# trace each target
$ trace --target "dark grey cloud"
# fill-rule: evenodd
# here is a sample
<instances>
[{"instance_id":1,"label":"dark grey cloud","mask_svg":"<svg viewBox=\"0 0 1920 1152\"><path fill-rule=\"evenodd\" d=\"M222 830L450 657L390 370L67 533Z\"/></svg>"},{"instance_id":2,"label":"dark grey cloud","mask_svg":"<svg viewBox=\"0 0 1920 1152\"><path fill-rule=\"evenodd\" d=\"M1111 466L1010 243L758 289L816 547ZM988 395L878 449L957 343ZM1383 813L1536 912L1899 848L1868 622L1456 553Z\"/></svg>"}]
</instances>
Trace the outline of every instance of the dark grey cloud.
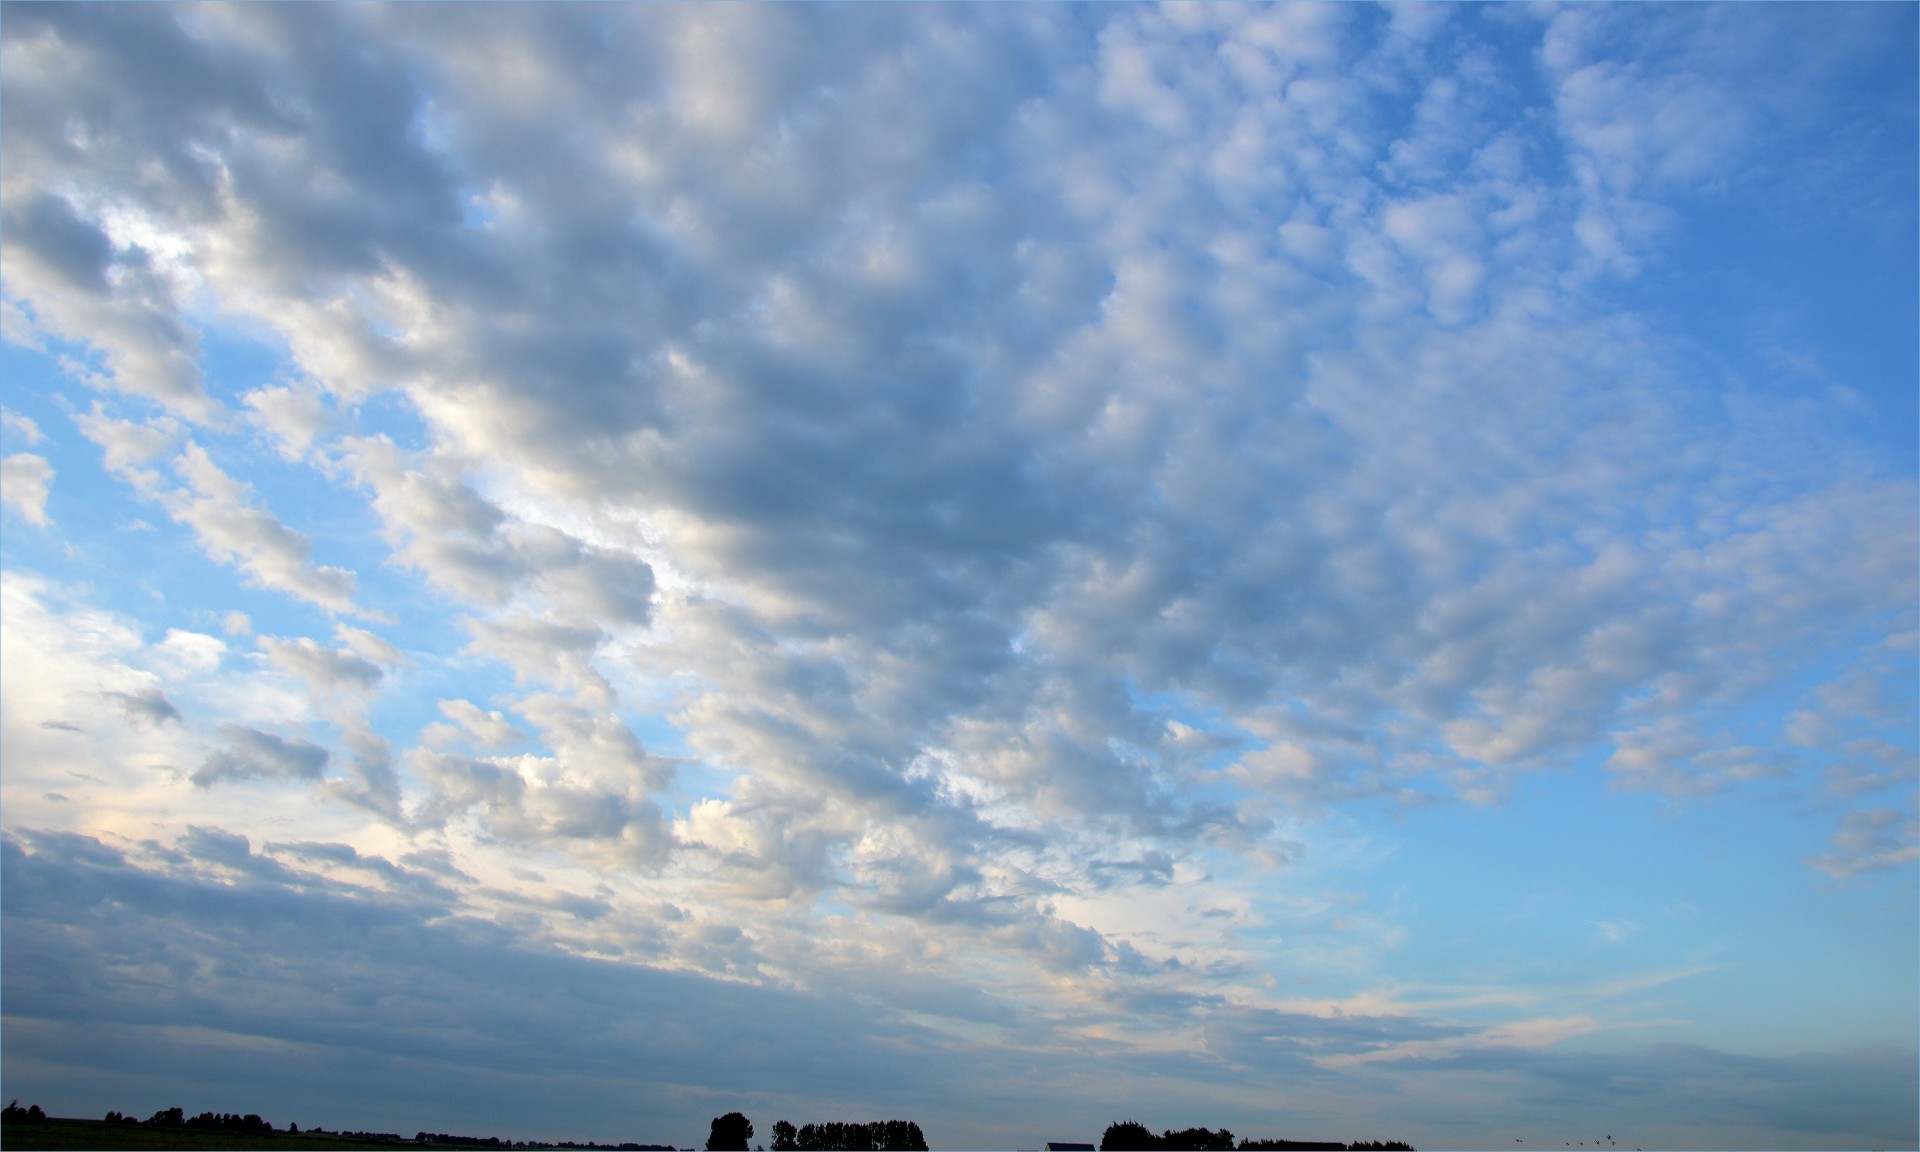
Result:
<instances>
[{"instance_id":1,"label":"dark grey cloud","mask_svg":"<svg viewBox=\"0 0 1920 1152\"><path fill-rule=\"evenodd\" d=\"M228 747L211 752L191 777L197 786L205 788L221 782L258 778L288 780L318 780L329 762L330 754L325 748L298 737L283 737L253 728L230 723L221 725L220 732Z\"/></svg>"},{"instance_id":2,"label":"dark grey cloud","mask_svg":"<svg viewBox=\"0 0 1920 1152\"><path fill-rule=\"evenodd\" d=\"M488 923L449 915L430 881L379 896L292 870L251 852L245 838L201 828L179 844L185 858L239 875L219 881L158 872L88 838L49 833L6 845L6 982L10 1026L6 1054L11 1088L62 1091L57 1067L74 1058L115 1068L127 1092L158 1098L170 1091L228 1098L219 1081L238 1047L265 1039L275 1048L277 1072L242 1074L238 1082L299 1103L311 1122L377 1115L383 1123L433 1128L480 1122L530 1134L527 1094L555 1105L550 1122L605 1137L641 1138L623 1123L671 1127L651 1140L691 1143L715 1101L751 1094L768 1103L856 1097L874 1107L926 1107L941 1094L932 1080L984 1075L980 1062L928 1030L888 1018L855 1000L724 982L686 973L575 957L523 941ZM273 846L282 855L414 876L414 870L322 844ZM414 1072L401 1082L343 1072L354 1064ZM500 1084L517 1085L513 1109L487 1103ZM205 1038L173 1045L162 1038L182 1028ZM318 1068L331 1071L294 1092L293 1079ZM191 1063L167 1067L190 1049Z\"/></svg>"},{"instance_id":3,"label":"dark grey cloud","mask_svg":"<svg viewBox=\"0 0 1920 1152\"><path fill-rule=\"evenodd\" d=\"M102 231L77 215L68 201L52 195L39 195L16 210L9 208L4 217L4 225L17 252L44 265L47 271L74 289L103 295L108 289L106 272L112 253L112 244Z\"/></svg>"},{"instance_id":4,"label":"dark grey cloud","mask_svg":"<svg viewBox=\"0 0 1920 1152\"><path fill-rule=\"evenodd\" d=\"M155 844L136 856L84 836L44 831L8 838L4 848L8 1091L62 1109L209 1107L264 1109L277 1121L439 1129L462 1125L507 1134L693 1142L722 1102L744 1107L761 1123L844 1107L914 1115L937 1145L1005 1144L1052 1124L1093 1131L1124 1112L1164 1125L1204 1122L1258 1135L1281 1121L1236 1099L1247 1084L1312 1086L1349 1111L1331 1138L1442 1133L1481 1106L1400 1100L1389 1070L1338 1080L1313 1060L1419 1040L1462 1038L1462 1028L1397 1017L1324 1017L1242 1009L1217 996L1133 1008L1200 1021L1203 1043L1181 1052L1134 1053L1119 1045L1055 1036L986 1011L1025 1046L1025 1055L944 1035L880 1009L859 987L810 994L568 954L458 913L434 869L326 843L273 843L256 852L244 836L198 827L170 849ZM1662 1133L1684 1147L1706 1130L1804 1135L1806 1148L1912 1142L1913 1052L1741 1056L1676 1044L1608 1054L1487 1048L1415 1063L1444 1077L1487 1078L1580 1124L1607 1123L1615 1133ZM983 1091L1004 1104L995 1118L966 1111ZM109 1070L122 1097L102 1103L95 1071ZM366 884L322 877L311 865L345 869ZM1294 1125L1337 1122L1306 1108ZM1156 1083L1123 1100L1113 1086Z\"/></svg>"},{"instance_id":5,"label":"dark grey cloud","mask_svg":"<svg viewBox=\"0 0 1920 1152\"><path fill-rule=\"evenodd\" d=\"M119 704L129 719L138 722L150 724L159 724L167 722L182 723L182 717L179 711L159 688L147 688L128 692L115 691L104 693L108 698Z\"/></svg>"}]
</instances>

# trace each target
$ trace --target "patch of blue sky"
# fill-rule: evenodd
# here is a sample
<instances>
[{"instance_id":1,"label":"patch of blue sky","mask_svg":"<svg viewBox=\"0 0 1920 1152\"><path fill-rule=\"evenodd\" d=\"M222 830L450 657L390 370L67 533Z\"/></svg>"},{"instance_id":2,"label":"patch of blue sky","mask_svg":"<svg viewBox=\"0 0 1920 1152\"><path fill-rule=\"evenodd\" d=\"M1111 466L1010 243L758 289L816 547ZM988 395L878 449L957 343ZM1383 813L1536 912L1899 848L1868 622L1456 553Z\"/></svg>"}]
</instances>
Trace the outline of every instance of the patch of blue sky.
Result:
<instances>
[{"instance_id":1,"label":"patch of blue sky","mask_svg":"<svg viewBox=\"0 0 1920 1152\"><path fill-rule=\"evenodd\" d=\"M1744 1047L1765 1043L1782 1052L1849 1042L1865 1033L1899 1044L1915 1006L1886 1003L1885 991L1915 964L1913 882L1909 872L1842 885L1802 863L1826 849L1829 820L1782 801L1771 788L1730 788L1710 798L1686 799L1617 791L1591 763L1571 770L1533 774L1499 808L1450 805L1409 813L1403 822L1374 833L1395 840L1395 851L1374 876L1358 869L1406 930L1393 969L1446 988L1508 987L1521 994L1562 1000L1564 990L1703 968L1671 995L1652 989L1629 996L1688 1022L1666 1038ZM1655 1038L1622 1032L1619 1042L1633 1045Z\"/></svg>"},{"instance_id":2,"label":"patch of blue sky","mask_svg":"<svg viewBox=\"0 0 1920 1152\"><path fill-rule=\"evenodd\" d=\"M1920 732L1915 729L1916 699L1920 697L1920 671L1912 657L1886 647L1886 631L1864 631L1856 636L1821 637L1831 645L1824 654L1786 653L1778 666L1794 670L1767 691L1756 693L1721 707L1704 707L1695 714L1711 731L1717 748L1749 747L1779 754L1781 771L1814 774L1848 754L1830 740L1806 748L1793 743L1793 728L1800 713L1817 716L1855 738L1869 736L1908 751L1908 789L1913 785L1914 754L1920 753ZM1872 707L1823 708L1822 692L1863 679L1872 685Z\"/></svg>"},{"instance_id":3,"label":"patch of blue sky","mask_svg":"<svg viewBox=\"0 0 1920 1152\"><path fill-rule=\"evenodd\" d=\"M351 406L347 412L363 435L384 435L402 449L419 450L429 447L434 439L431 428L406 395L398 391L382 391L373 393Z\"/></svg>"},{"instance_id":4,"label":"patch of blue sky","mask_svg":"<svg viewBox=\"0 0 1920 1152\"><path fill-rule=\"evenodd\" d=\"M1880 38L1855 37L1861 50L1823 74L1818 106L1772 110L1796 146L1749 159L1728 177L1663 200L1664 223L1644 274L1599 287L1602 301L1650 318L1658 330L1691 343L1709 370L1702 377L1790 402L1800 432L1835 431L1868 448L1876 474L1911 477L1920 465L1920 284L1913 275L1916 247L1920 245L1920 145L1915 144L1919 77L1911 61L1917 11L1912 5L1848 6L1847 17L1887 25ZM1820 437L1823 450L1832 451L1832 438Z\"/></svg>"},{"instance_id":5,"label":"patch of blue sky","mask_svg":"<svg viewBox=\"0 0 1920 1152\"><path fill-rule=\"evenodd\" d=\"M202 371L203 386L209 394L237 407L246 393L264 386L289 382L296 373L289 360L285 347L270 330L228 316L201 318L205 321L198 334L197 361Z\"/></svg>"},{"instance_id":6,"label":"patch of blue sky","mask_svg":"<svg viewBox=\"0 0 1920 1152\"><path fill-rule=\"evenodd\" d=\"M692 762L695 754L687 741L686 732L665 714L636 707L619 708L620 717L639 739L650 754ZM721 790L716 788L710 791L696 792L695 795L716 795ZM715 773L711 778L716 784L719 778Z\"/></svg>"},{"instance_id":7,"label":"patch of blue sky","mask_svg":"<svg viewBox=\"0 0 1920 1152\"><path fill-rule=\"evenodd\" d=\"M72 478L73 441L82 439L67 423L64 411L56 404L42 402L42 396L20 390L10 382L0 400L9 414L31 420L41 436L34 441L24 428L9 427L0 439L0 455L31 454L47 460L54 471L44 511L52 522L43 526L31 523L10 505L0 515L0 538L4 539L8 568L30 568L51 574L72 564L72 547L62 532L62 524L87 515L93 506L84 498L85 478ZM20 379L21 369L12 355L0 356L0 374L10 381ZM0 346L9 354L11 347Z\"/></svg>"},{"instance_id":8,"label":"patch of blue sky","mask_svg":"<svg viewBox=\"0 0 1920 1152\"><path fill-rule=\"evenodd\" d=\"M1849 440L1865 449L1868 474L1911 475L1920 465L1920 415L1913 381L1920 377L1919 299L1910 271L1916 236L1911 216L1902 227L1846 220L1844 212L1816 220L1812 204L1784 208L1762 192L1731 204L1704 205L1671 234L1665 246L1672 263L1624 285L1619 293L1627 306L1652 319L1657 329L1683 341L1701 367L1698 377L1717 382L1726 399L1737 403L1740 392L1766 397L1796 414L1790 438L1821 445L1823 453Z\"/></svg>"},{"instance_id":9,"label":"patch of blue sky","mask_svg":"<svg viewBox=\"0 0 1920 1152\"><path fill-rule=\"evenodd\" d=\"M379 519L362 491L344 476L332 475L310 462L287 460L262 430L248 429L229 437L205 437L202 445L216 461L231 460L233 474L246 476L268 509L313 541L315 562L349 568L356 573L356 602L382 617L375 630L405 650L448 653L450 644L464 643L463 633L453 625L456 609L444 598L424 587L415 574L392 563ZM210 391L236 402L250 390L294 380L298 373L277 348L229 330L202 334L201 360ZM344 413L336 413L341 434L384 435L406 450L426 446L427 427L403 396L377 392Z\"/></svg>"},{"instance_id":10,"label":"patch of blue sky","mask_svg":"<svg viewBox=\"0 0 1920 1152\"><path fill-rule=\"evenodd\" d=\"M1508 139L1524 143L1529 180L1557 186L1571 173L1567 155L1550 121L1556 92L1539 60L1539 17L1507 4L1460 4L1433 11L1446 13L1423 45L1426 64L1399 74L1383 68L1373 83L1388 85L1376 99L1385 141L1401 141L1415 135L1423 98L1430 93L1414 85L1428 84L1443 74L1457 84L1451 114L1460 117L1465 128L1499 125ZM1402 193L1458 178L1468 155L1453 156L1445 167L1410 169L1397 162L1401 155L1393 152L1374 174L1382 190ZM1384 9L1368 10L1373 36L1381 36L1394 17Z\"/></svg>"},{"instance_id":11,"label":"patch of blue sky","mask_svg":"<svg viewBox=\"0 0 1920 1152\"><path fill-rule=\"evenodd\" d=\"M501 210L492 197L469 190L462 194L462 225L469 229L483 231L491 228L501 219Z\"/></svg>"},{"instance_id":12,"label":"patch of blue sky","mask_svg":"<svg viewBox=\"0 0 1920 1152\"><path fill-rule=\"evenodd\" d=\"M83 409L71 395L78 390L59 364L64 350L52 345L44 353L7 345L0 363L8 381L5 403L9 410L34 418L45 438L33 450L47 458L56 471L46 508L53 525L43 531L12 531L7 538L8 563L37 569L47 576L95 588L108 606L130 611L153 624L205 630L236 610L304 629L327 626L324 612L278 593L244 585L229 568L207 558L188 529L171 521L165 509L137 496L129 486L103 468L100 450L71 421ZM108 398L107 406L147 409L146 402L133 398Z\"/></svg>"},{"instance_id":13,"label":"patch of blue sky","mask_svg":"<svg viewBox=\"0 0 1920 1152\"><path fill-rule=\"evenodd\" d=\"M104 468L100 449L80 432L71 418L98 399L105 410L127 418L159 416L158 407L138 397L84 393L62 363L85 363L85 350L49 340L44 351L0 344L7 410L34 420L43 438L30 449L48 458L56 473L46 509L53 523L43 530L8 518L7 565L48 576L76 589L84 600L137 619L150 642L172 628L223 636L233 613L243 613L253 634L331 641L336 621L366 627L406 652L407 664L389 675L367 712L374 729L404 748L426 725L441 720L440 699L470 698L490 709L511 698L515 688L512 671L498 660L464 653L468 637L458 623L459 609L390 562L377 519L362 494L306 463L286 460L259 431L240 424L224 435L199 428L194 438L220 468L252 485L256 503L311 540L313 563L348 568L356 575L355 601L370 617L340 619L297 597L252 583L232 566L209 557L189 529ZM272 347L255 340L211 333L203 336L199 355L209 393L232 402L254 388L286 378L286 363ZM380 395L359 406L362 426L417 444L424 428L405 402ZM231 648L245 652L251 641L244 635L226 637Z\"/></svg>"},{"instance_id":14,"label":"patch of blue sky","mask_svg":"<svg viewBox=\"0 0 1920 1152\"><path fill-rule=\"evenodd\" d=\"M438 653L416 649L406 650L407 664L389 672L378 695L369 703L365 716L369 726L400 748L411 746L427 726L448 720L440 708L441 701L466 700L487 711L509 710L518 693L512 670L500 660L468 653L458 650ZM509 714L508 719L525 729L518 718Z\"/></svg>"},{"instance_id":15,"label":"patch of blue sky","mask_svg":"<svg viewBox=\"0 0 1920 1152\"><path fill-rule=\"evenodd\" d=\"M1685 801L1611 788L1595 754L1567 769L1527 774L1501 805L1449 803L1402 811L1392 823L1360 819L1356 808L1309 828L1307 854L1291 869L1264 880L1259 905L1265 924L1240 932L1287 995L1332 999L1387 989L1411 1011L1492 1026L1539 1016L1593 1016L1597 1028L1579 1046L1625 1046L1669 1040L1788 1051L1858 1043L1900 1044L1914 1005L1885 1000L1884 989L1915 965L1912 878L1905 872L1842 884L1806 868L1804 860L1827 849L1832 817L1787 803L1767 782Z\"/></svg>"},{"instance_id":16,"label":"patch of blue sky","mask_svg":"<svg viewBox=\"0 0 1920 1152\"><path fill-rule=\"evenodd\" d=\"M73 448L77 443L92 448L70 423L70 414L82 407L91 395L62 364L62 358L72 364L85 364L83 349L73 348L48 339L42 349L32 349L7 341L0 341L0 378L6 382L0 400L8 411L34 420L43 439L33 447L13 428L5 431L7 452L29 449L43 454Z\"/></svg>"},{"instance_id":17,"label":"patch of blue sky","mask_svg":"<svg viewBox=\"0 0 1920 1152\"><path fill-rule=\"evenodd\" d=\"M301 383L302 374L281 341L271 331L260 331L243 320L222 316L213 318L200 334L199 361L205 376L208 392L241 409L245 394L264 386L282 386ZM375 389L347 408L331 413L339 422L336 432L357 435L385 435L404 450L421 450L432 445L431 429L403 392L395 389ZM369 386L376 382L357 382Z\"/></svg>"},{"instance_id":18,"label":"patch of blue sky","mask_svg":"<svg viewBox=\"0 0 1920 1152\"><path fill-rule=\"evenodd\" d=\"M1175 724L1218 741L1219 745L1195 757L1195 764L1201 771L1215 771L1228 766L1250 746L1245 735L1221 707L1207 705L1195 694L1182 691L1152 691L1143 689L1133 677L1128 677L1126 689L1128 700L1137 714L1161 719L1164 725Z\"/></svg>"}]
</instances>

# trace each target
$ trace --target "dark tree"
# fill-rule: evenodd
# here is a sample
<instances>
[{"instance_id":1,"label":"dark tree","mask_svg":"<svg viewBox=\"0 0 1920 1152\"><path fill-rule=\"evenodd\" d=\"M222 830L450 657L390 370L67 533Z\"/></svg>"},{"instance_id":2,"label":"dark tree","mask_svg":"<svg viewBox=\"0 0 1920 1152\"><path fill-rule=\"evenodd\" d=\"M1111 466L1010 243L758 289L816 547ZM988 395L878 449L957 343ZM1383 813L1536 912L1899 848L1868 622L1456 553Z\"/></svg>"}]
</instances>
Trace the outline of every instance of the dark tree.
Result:
<instances>
[{"instance_id":1,"label":"dark tree","mask_svg":"<svg viewBox=\"0 0 1920 1152\"><path fill-rule=\"evenodd\" d=\"M872 1146L882 1152L927 1152L928 1147L923 1135L916 1122L896 1120L875 1121L869 1127L872 1132Z\"/></svg>"},{"instance_id":2,"label":"dark tree","mask_svg":"<svg viewBox=\"0 0 1920 1152\"><path fill-rule=\"evenodd\" d=\"M185 1123L184 1109L178 1107L157 1111L146 1123L158 1127L182 1127Z\"/></svg>"},{"instance_id":3,"label":"dark tree","mask_svg":"<svg viewBox=\"0 0 1920 1152\"><path fill-rule=\"evenodd\" d=\"M818 1148L825 1150L837 1150L841 1152L873 1152L872 1134L868 1125L860 1123L828 1122L818 1126L820 1134Z\"/></svg>"},{"instance_id":4,"label":"dark tree","mask_svg":"<svg viewBox=\"0 0 1920 1152\"><path fill-rule=\"evenodd\" d=\"M1138 1121L1130 1121L1111 1123L1103 1135L1100 1147L1101 1152L1157 1152L1164 1147L1160 1138Z\"/></svg>"},{"instance_id":5,"label":"dark tree","mask_svg":"<svg viewBox=\"0 0 1920 1152\"><path fill-rule=\"evenodd\" d=\"M754 1129L749 1119L739 1112L732 1112L713 1119L706 1147L709 1152L748 1152Z\"/></svg>"},{"instance_id":6,"label":"dark tree","mask_svg":"<svg viewBox=\"0 0 1920 1152\"><path fill-rule=\"evenodd\" d=\"M799 1148L796 1128L787 1120L778 1120L772 1126L773 1142L770 1147L775 1152L796 1152Z\"/></svg>"},{"instance_id":7,"label":"dark tree","mask_svg":"<svg viewBox=\"0 0 1920 1152\"><path fill-rule=\"evenodd\" d=\"M1171 1129L1163 1133L1159 1147L1170 1152L1231 1152L1235 1147L1233 1134L1224 1128L1216 1132L1203 1127L1175 1131Z\"/></svg>"}]
</instances>

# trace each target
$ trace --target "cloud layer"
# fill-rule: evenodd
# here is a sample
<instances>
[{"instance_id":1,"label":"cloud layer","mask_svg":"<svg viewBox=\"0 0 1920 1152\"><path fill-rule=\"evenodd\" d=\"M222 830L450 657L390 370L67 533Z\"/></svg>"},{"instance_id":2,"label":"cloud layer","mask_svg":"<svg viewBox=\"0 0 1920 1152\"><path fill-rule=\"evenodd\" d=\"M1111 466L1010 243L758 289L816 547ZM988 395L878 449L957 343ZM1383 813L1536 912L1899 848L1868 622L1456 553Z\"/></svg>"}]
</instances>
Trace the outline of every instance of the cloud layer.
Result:
<instances>
[{"instance_id":1,"label":"cloud layer","mask_svg":"<svg viewBox=\"0 0 1920 1152\"><path fill-rule=\"evenodd\" d=\"M9 576L9 654L57 672L7 696L10 825L172 845L191 826L260 870L237 836L352 846L358 861L443 853L440 904L391 915L495 922L545 946L777 989L870 988L872 1047L907 1017L1019 1051L1025 1025L1173 1069L1191 1039L1221 1068L1329 1068L1368 1045L1273 989L1273 926L1303 859L1337 845L1344 812L1500 805L1528 781L1571 769L1683 804L1763 790L1815 811L1828 838L1802 867L1841 883L1910 879L1914 849L1915 486L1912 477L1696 365L1686 340L1620 302L1693 212L1769 163L1768 146L1821 119L1822 59L1793 57L1794 18L1720 10L1241 7L139 6L13 6L4 29L8 339L70 348L71 419L130 508L162 511L213 564L306 612L269 631L152 628L33 573ZM1541 1021L1432 1021L1396 1005L1378 1043L1440 1043L1456 1070ZM6 505L39 532L65 523L33 421L25 451L6 456ZM1839 9L1833 34L1855 46L1911 29L1911 14ZM213 371L218 343L264 346L280 364L266 381ZM361 531L324 523L287 474L352 507ZM115 778L76 803L62 777L91 755ZM112 702L117 726L81 720L80 700Z\"/></svg>"},{"instance_id":2,"label":"cloud layer","mask_svg":"<svg viewBox=\"0 0 1920 1152\"><path fill-rule=\"evenodd\" d=\"M55 834L5 844L8 1019L7 1075L72 1100L98 1095L104 1070L120 1104L157 1109L188 1085L204 1095L217 1083L222 1108L246 1101L282 1125L315 1106L298 1080L326 1082L335 1126L386 1128L453 1124L531 1136L695 1142L694 1117L743 1106L762 1121L854 1106L919 1115L935 1146L1007 1145L1038 1129L1096 1132L1118 1112L1159 1108L1247 1131L1282 1125L1351 1140L1356 1122L1453 1143L1492 1124L1543 1138L1601 1124L1642 1145L1694 1146L1741 1133L1761 1145L1787 1135L1812 1148L1912 1140L1912 1056L1884 1050L1749 1057L1678 1044L1618 1053L1542 1053L1520 1034L1497 1046L1457 1048L1461 1030L1426 1020L1357 1016L1333 1020L1283 1012L1208 1016L1202 1048L1144 1056L1092 1049L1075 1035L1030 1026L1022 1064L880 1008L858 989L808 991L744 986L693 973L601 961L532 946L502 926L456 915L443 864L428 856L395 864L334 843L268 843L197 827L172 845L150 844L131 856L89 838ZM1389 1056L1351 1075L1328 1070L1330 1059ZM1256 1099L1287 1087L1299 1096L1281 1109ZM1104 1088L1082 1082L1088 1059L1100 1060ZM970 1101L995 1099L995 1115L982 1119Z\"/></svg>"}]
</instances>

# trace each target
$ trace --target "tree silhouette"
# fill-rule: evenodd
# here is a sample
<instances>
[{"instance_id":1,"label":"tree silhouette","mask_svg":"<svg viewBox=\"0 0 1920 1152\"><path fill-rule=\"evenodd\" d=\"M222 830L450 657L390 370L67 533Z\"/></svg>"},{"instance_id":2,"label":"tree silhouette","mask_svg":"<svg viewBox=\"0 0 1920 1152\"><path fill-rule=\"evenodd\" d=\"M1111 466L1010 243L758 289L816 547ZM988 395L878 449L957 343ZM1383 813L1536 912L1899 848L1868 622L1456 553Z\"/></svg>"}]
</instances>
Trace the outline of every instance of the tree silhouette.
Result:
<instances>
[{"instance_id":1,"label":"tree silhouette","mask_svg":"<svg viewBox=\"0 0 1920 1152\"><path fill-rule=\"evenodd\" d=\"M1110 1124L1104 1133L1100 1145L1101 1152L1157 1152L1162 1146L1160 1138L1138 1121L1129 1120Z\"/></svg>"},{"instance_id":2,"label":"tree silhouette","mask_svg":"<svg viewBox=\"0 0 1920 1152\"><path fill-rule=\"evenodd\" d=\"M740 1112L733 1112L712 1119L709 1137L706 1146L707 1152L748 1152L754 1130L751 1121Z\"/></svg>"},{"instance_id":3,"label":"tree silhouette","mask_svg":"<svg viewBox=\"0 0 1920 1152\"><path fill-rule=\"evenodd\" d=\"M1235 1147L1233 1134L1225 1127L1217 1132L1203 1127L1175 1131L1170 1129L1162 1134L1160 1147L1168 1152L1231 1152Z\"/></svg>"},{"instance_id":4,"label":"tree silhouette","mask_svg":"<svg viewBox=\"0 0 1920 1152\"><path fill-rule=\"evenodd\" d=\"M882 1152L927 1152L928 1146L917 1123L909 1121L887 1120L873 1122L869 1127L872 1131L872 1146Z\"/></svg>"},{"instance_id":5,"label":"tree silhouette","mask_svg":"<svg viewBox=\"0 0 1920 1152\"><path fill-rule=\"evenodd\" d=\"M1225 1127L1217 1131L1201 1127L1193 1127L1180 1130L1167 1130L1157 1135L1136 1120L1112 1123L1103 1135L1100 1147L1103 1152L1232 1152L1236 1147L1234 1134ZM1248 1142L1241 1142L1240 1148L1248 1148Z\"/></svg>"},{"instance_id":6,"label":"tree silhouette","mask_svg":"<svg viewBox=\"0 0 1920 1152\"><path fill-rule=\"evenodd\" d=\"M916 1122L895 1119L861 1123L829 1122L804 1124L797 1129L789 1122L781 1119L773 1124L771 1152L927 1152L928 1148L924 1134Z\"/></svg>"}]
</instances>

